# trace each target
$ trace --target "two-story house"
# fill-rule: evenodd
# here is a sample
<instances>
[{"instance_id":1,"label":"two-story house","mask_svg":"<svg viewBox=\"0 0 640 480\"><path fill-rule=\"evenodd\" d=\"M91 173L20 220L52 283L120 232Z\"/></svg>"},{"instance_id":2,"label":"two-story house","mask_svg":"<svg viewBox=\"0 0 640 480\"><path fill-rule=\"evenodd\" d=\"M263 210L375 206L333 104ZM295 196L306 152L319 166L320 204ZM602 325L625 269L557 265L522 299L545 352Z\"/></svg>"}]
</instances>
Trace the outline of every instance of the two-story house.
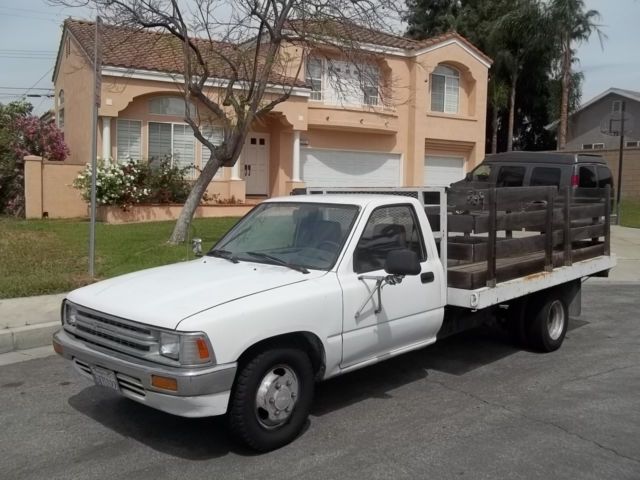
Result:
<instances>
[{"instance_id":1,"label":"two-story house","mask_svg":"<svg viewBox=\"0 0 640 480\"><path fill-rule=\"evenodd\" d=\"M361 49L375 54L367 65L354 65L330 51L306 52L307 62L289 99L253 125L240 159L233 168L221 168L212 183L210 192L219 194L221 198L284 195L299 186L400 186L443 185L460 179L484 158L487 78L491 60L456 32L420 42L351 25L351 34ZM105 25L101 35L102 76L98 126L98 156L120 162L129 160L140 161L161 157L185 166L192 165L195 176L206 154L184 119L184 101L181 95L180 60L159 41L160 33L136 31ZM66 163L84 164L90 161L92 133L90 128L92 103L94 23L69 19L65 21L54 73L56 119L72 152ZM332 80L338 74L342 85L360 81L357 72L368 72L366 88L352 89L337 88ZM220 132L214 124L206 132L212 139L219 138ZM382 101L383 84L393 93Z\"/></svg>"},{"instance_id":2,"label":"two-story house","mask_svg":"<svg viewBox=\"0 0 640 480\"><path fill-rule=\"evenodd\" d=\"M615 88L610 88L584 104L569 116L566 150L604 150L619 149L620 137L606 134L621 129L621 113L623 101L625 105L625 118L630 119L625 128L625 137L624 148L635 148L640 147L640 131L636 126L640 120L640 92Z\"/></svg>"}]
</instances>

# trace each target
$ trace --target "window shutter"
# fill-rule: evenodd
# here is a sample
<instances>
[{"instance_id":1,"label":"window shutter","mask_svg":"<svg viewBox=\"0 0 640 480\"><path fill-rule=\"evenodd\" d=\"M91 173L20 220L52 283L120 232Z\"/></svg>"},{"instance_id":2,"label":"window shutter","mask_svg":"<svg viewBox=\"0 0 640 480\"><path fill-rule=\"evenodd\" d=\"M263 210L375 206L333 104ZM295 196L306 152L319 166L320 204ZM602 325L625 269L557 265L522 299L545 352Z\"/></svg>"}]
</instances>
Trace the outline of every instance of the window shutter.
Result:
<instances>
[{"instance_id":1,"label":"window shutter","mask_svg":"<svg viewBox=\"0 0 640 480\"><path fill-rule=\"evenodd\" d=\"M171 124L149 122L149 139L148 154L150 162L158 162L171 159L171 128L172 128Z\"/></svg>"},{"instance_id":2,"label":"window shutter","mask_svg":"<svg viewBox=\"0 0 640 480\"><path fill-rule=\"evenodd\" d=\"M452 77L445 77L445 84L444 111L448 113L458 113L459 89L459 79Z\"/></svg>"},{"instance_id":3,"label":"window shutter","mask_svg":"<svg viewBox=\"0 0 640 480\"><path fill-rule=\"evenodd\" d=\"M195 138L191 126L186 125L173 124L173 164L178 166L181 168L192 167L190 174L192 178L195 174L193 167L195 166Z\"/></svg>"},{"instance_id":4,"label":"window shutter","mask_svg":"<svg viewBox=\"0 0 640 480\"><path fill-rule=\"evenodd\" d=\"M116 127L117 143L117 159L118 163L124 163L131 160L137 162L141 161L141 122L132 120L118 119Z\"/></svg>"}]
</instances>

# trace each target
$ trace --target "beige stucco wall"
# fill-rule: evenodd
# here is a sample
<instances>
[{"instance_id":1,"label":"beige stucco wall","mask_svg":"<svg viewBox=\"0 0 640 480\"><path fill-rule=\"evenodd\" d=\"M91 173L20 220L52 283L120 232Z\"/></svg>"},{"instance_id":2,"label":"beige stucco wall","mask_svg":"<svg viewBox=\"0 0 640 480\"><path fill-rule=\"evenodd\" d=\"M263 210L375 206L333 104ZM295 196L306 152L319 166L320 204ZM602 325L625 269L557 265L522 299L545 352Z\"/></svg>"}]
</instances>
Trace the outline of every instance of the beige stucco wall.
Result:
<instances>
[{"instance_id":1,"label":"beige stucco wall","mask_svg":"<svg viewBox=\"0 0 640 480\"><path fill-rule=\"evenodd\" d=\"M26 156L25 161L25 218L41 218L45 215L49 218L71 218L87 216L87 205L82 198L79 191L72 187L72 183L84 166L44 160L36 156Z\"/></svg>"},{"instance_id":2,"label":"beige stucco wall","mask_svg":"<svg viewBox=\"0 0 640 480\"><path fill-rule=\"evenodd\" d=\"M91 130L93 85L92 67L75 42L66 35L61 44L60 61L57 74L54 80L55 90L55 108L57 113L63 107L65 120L63 129L65 140L70 149L70 155L64 162L72 164L85 164L91 161L91 144L92 134ZM60 105L59 98L60 91L64 91L64 104Z\"/></svg>"}]
</instances>

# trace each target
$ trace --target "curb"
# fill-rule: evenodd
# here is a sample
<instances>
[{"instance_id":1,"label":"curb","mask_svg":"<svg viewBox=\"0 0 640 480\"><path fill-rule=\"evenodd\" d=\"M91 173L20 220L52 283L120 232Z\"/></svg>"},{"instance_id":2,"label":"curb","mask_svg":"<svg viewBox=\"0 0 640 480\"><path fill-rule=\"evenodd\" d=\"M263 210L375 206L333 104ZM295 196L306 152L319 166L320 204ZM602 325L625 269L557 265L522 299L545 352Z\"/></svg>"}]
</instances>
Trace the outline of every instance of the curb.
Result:
<instances>
[{"instance_id":1,"label":"curb","mask_svg":"<svg viewBox=\"0 0 640 480\"><path fill-rule=\"evenodd\" d=\"M55 321L26 326L5 329L0 331L0 354L9 352L30 349L50 345L52 336L55 332L61 328L60 320Z\"/></svg>"}]
</instances>

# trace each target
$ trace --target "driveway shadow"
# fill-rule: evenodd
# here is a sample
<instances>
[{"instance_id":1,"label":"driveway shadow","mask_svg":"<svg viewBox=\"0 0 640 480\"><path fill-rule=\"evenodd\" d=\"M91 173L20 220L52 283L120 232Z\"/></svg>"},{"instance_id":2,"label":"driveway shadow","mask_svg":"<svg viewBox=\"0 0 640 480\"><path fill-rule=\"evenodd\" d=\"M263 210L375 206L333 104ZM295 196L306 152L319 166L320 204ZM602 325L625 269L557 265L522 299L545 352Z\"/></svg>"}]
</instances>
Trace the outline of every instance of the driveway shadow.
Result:
<instances>
[{"instance_id":1,"label":"driveway shadow","mask_svg":"<svg viewBox=\"0 0 640 480\"><path fill-rule=\"evenodd\" d=\"M185 418L165 413L135 402L105 388L96 386L92 386L69 398L68 402L74 409L124 437L133 439L153 449L172 456L192 460L205 460L223 456L231 452L243 455L252 455L252 452L238 445L229 434L223 417L193 418Z\"/></svg>"}]
</instances>

